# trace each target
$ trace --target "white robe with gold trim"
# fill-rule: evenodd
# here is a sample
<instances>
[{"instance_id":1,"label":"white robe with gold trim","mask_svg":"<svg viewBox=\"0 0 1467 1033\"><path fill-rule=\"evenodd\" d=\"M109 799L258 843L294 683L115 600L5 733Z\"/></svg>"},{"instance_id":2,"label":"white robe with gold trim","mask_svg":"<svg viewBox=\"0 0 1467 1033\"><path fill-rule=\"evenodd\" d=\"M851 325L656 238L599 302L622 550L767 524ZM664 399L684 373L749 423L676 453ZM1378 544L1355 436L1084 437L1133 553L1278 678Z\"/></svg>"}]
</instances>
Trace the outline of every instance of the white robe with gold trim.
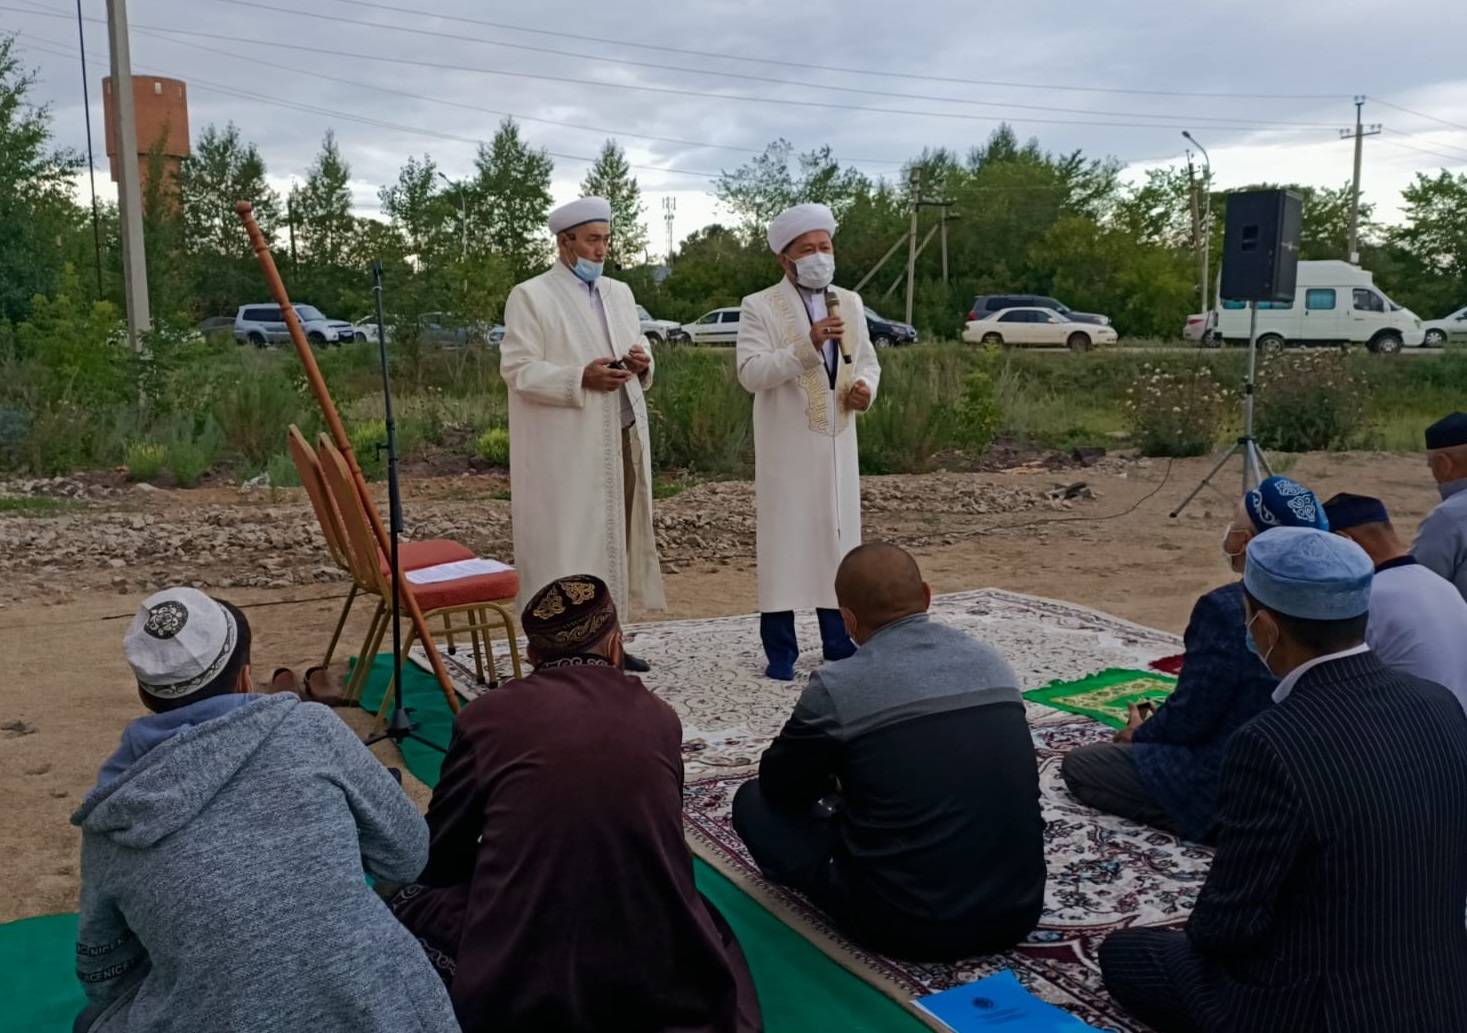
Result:
<instances>
[{"instance_id":1,"label":"white robe with gold trim","mask_svg":"<svg viewBox=\"0 0 1467 1033\"><path fill-rule=\"evenodd\" d=\"M516 286L507 300L500 370L509 390L511 501L515 563L521 582L521 608L531 595L557 577L587 573L605 580L624 619L634 596L646 609L666 607L652 523L651 465L644 389L651 385L653 368L627 385L635 418L632 456L637 482L628 535L622 461L622 393L587 392L580 384L586 365L600 357L621 357L637 344L645 345L632 291L625 284L602 277L598 283L606 318L604 329L583 284L559 261L550 271Z\"/></svg>"},{"instance_id":2,"label":"white robe with gold trim","mask_svg":"<svg viewBox=\"0 0 1467 1033\"><path fill-rule=\"evenodd\" d=\"M865 381L875 398L881 371L870 339L860 296L837 288L853 362L838 361L836 386L832 390L823 356L809 340L811 322L798 288L786 281L743 300L736 354L739 382L754 395L758 587L760 612L835 608L834 579L840 561L861 542L860 483L855 415L843 403L854 381Z\"/></svg>"}]
</instances>

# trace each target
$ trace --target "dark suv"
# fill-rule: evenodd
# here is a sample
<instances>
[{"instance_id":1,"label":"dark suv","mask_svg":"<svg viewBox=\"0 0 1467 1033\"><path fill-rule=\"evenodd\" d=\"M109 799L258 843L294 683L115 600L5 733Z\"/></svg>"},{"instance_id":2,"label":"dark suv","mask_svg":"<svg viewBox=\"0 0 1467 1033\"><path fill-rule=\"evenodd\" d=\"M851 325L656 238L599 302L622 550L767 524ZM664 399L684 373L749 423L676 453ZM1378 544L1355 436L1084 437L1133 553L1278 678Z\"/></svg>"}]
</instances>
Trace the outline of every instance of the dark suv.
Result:
<instances>
[{"instance_id":1,"label":"dark suv","mask_svg":"<svg viewBox=\"0 0 1467 1033\"><path fill-rule=\"evenodd\" d=\"M977 296L967 317L969 321L981 319L990 313L1010 308L1029 307L1038 307L1051 309L1063 315L1072 322L1091 323L1102 325L1110 325L1110 319L1103 315L1073 311L1054 298L1029 294L1006 294L1002 295L983 295Z\"/></svg>"},{"instance_id":2,"label":"dark suv","mask_svg":"<svg viewBox=\"0 0 1467 1033\"><path fill-rule=\"evenodd\" d=\"M867 307L865 311L870 340L875 348L881 349L896 346L909 345L917 343L918 337L916 330L908 324L885 319Z\"/></svg>"}]
</instances>

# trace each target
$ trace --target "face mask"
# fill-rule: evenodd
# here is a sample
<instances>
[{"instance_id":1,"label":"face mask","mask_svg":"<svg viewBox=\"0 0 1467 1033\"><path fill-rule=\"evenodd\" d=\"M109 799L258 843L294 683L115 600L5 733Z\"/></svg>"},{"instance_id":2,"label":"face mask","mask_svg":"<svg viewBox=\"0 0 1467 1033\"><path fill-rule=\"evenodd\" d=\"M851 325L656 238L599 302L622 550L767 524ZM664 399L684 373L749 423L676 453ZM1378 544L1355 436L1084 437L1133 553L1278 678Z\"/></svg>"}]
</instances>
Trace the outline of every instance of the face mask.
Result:
<instances>
[{"instance_id":1,"label":"face mask","mask_svg":"<svg viewBox=\"0 0 1467 1033\"><path fill-rule=\"evenodd\" d=\"M809 290L823 290L832 283L835 270L835 262L833 254L820 252L799 259L795 262L796 280L799 285Z\"/></svg>"},{"instance_id":2,"label":"face mask","mask_svg":"<svg viewBox=\"0 0 1467 1033\"><path fill-rule=\"evenodd\" d=\"M1225 531L1222 537L1221 544L1221 549L1223 556L1227 559L1230 564L1236 559L1244 554L1246 548L1237 552L1231 552L1228 548L1228 543L1235 530L1230 525Z\"/></svg>"},{"instance_id":3,"label":"face mask","mask_svg":"<svg viewBox=\"0 0 1467 1033\"><path fill-rule=\"evenodd\" d=\"M1252 634L1251 627L1254 622L1258 619L1259 614L1255 613L1254 617L1245 624L1245 643L1246 647L1250 653L1259 658L1267 669L1268 663L1268 658L1273 650L1272 646L1268 653L1260 654L1257 644Z\"/></svg>"},{"instance_id":4,"label":"face mask","mask_svg":"<svg viewBox=\"0 0 1467 1033\"><path fill-rule=\"evenodd\" d=\"M577 277L586 283L591 283L601 276L604 266L604 262L595 262L585 258L578 258L572 270Z\"/></svg>"}]
</instances>

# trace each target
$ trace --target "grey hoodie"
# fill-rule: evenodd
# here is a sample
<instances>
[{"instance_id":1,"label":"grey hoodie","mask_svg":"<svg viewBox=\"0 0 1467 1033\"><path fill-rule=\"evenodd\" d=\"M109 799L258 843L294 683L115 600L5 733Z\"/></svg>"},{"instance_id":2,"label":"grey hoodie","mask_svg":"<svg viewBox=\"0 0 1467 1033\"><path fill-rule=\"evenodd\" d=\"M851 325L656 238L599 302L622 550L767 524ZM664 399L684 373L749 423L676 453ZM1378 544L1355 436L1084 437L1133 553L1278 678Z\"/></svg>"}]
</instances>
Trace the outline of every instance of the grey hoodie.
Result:
<instances>
[{"instance_id":1,"label":"grey hoodie","mask_svg":"<svg viewBox=\"0 0 1467 1033\"><path fill-rule=\"evenodd\" d=\"M329 709L286 695L260 696L155 743L119 775L93 789L72 819L83 831L78 973L90 1001L107 1009L89 1028L94 1033L295 1033L454 1033L459 1029L444 988L419 945L366 884L362 871L392 882L412 882L427 862L426 824L389 774Z\"/></svg>"}]
</instances>

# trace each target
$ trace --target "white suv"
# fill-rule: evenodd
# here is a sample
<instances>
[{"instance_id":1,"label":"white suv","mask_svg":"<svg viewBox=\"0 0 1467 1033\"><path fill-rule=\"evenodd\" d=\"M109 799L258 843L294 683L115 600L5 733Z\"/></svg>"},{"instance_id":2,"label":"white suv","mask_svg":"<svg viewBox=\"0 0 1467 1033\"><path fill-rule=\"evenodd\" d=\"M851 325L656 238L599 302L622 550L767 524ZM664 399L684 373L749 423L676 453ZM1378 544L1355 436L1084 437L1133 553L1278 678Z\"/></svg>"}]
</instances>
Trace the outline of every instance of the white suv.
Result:
<instances>
[{"instance_id":1,"label":"white suv","mask_svg":"<svg viewBox=\"0 0 1467 1033\"><path fill-rule=\"evenodd\" d=\"M238 344L249 343L261 348L271 344L287 343L290 339L288 329L279 306L272 304L242 306L235 315L234 336ZM311 305L295 305L294 309L310 344L324 346L352 341L357 338L357 329L345 321L329 319Z\"/></svg>"}]
</instances>

